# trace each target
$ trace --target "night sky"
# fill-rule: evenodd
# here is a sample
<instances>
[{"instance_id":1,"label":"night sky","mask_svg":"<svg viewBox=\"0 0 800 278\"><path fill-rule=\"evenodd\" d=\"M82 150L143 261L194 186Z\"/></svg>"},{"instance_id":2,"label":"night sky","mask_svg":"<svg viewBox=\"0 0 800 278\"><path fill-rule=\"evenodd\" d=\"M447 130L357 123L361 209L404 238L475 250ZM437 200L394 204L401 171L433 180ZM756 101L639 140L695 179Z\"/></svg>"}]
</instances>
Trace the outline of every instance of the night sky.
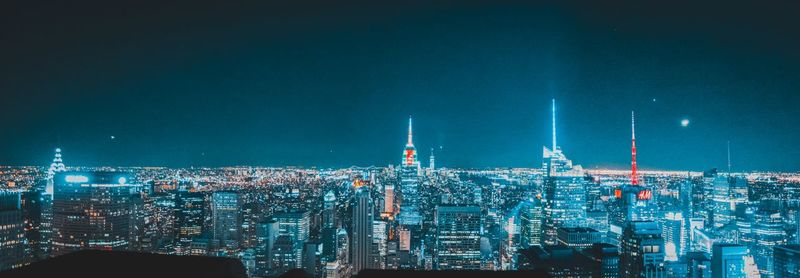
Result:
<instances>
[{"instance_id":1,"label":"night sky","mask_svg":"<svg viewBox=\"0 0 800 278\"><path fill-rule=\"evenodd\" d=\"M48 165L57 146L62 147L67 166L230 166L234 165L338 167L399 164L406 137L407 116L414 116L415 144L426 167L430 148L435 147L438 167L539 167L542 146L550 144L550 100L557 98L558 141L567 156L585 167L628 168L630 157L630 110L636 110L638 162L642 169L701 170L726 167L726 142L730 140L734 170L767 170L798 171L800 162L800 4L708 3L637 1L599 1L547 3L452 1L431 3L396 1L337 2L257 1L234 4L199 4L194 1L133 1L126 5L81 1L1 1L0 8L0 160L1 165Z\"/></svg>"}]
</instances>

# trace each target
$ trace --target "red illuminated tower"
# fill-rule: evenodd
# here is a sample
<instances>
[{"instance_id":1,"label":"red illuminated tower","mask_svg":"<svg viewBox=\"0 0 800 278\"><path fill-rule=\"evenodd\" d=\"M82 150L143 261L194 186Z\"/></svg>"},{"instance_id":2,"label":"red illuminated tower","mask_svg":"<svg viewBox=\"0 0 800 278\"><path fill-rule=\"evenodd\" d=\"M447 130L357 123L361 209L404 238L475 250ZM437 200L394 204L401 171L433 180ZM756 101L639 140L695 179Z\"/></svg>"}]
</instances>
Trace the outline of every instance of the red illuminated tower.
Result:
<instances>
[{"instance_id":1,"label":"red illuminated tower","mask_svg":"<svg viewBox=\"0 0 800 278\"><path fill-rule=\"evenodd\" d=\"M632 110L631 115L631 121L632 141L632 145L631 152L632 156L631 161L631 184L634 185L638 185L637 166L636 159L636 155L635 132L635 128L634 113Z\"/></svg>"}]
</instances>

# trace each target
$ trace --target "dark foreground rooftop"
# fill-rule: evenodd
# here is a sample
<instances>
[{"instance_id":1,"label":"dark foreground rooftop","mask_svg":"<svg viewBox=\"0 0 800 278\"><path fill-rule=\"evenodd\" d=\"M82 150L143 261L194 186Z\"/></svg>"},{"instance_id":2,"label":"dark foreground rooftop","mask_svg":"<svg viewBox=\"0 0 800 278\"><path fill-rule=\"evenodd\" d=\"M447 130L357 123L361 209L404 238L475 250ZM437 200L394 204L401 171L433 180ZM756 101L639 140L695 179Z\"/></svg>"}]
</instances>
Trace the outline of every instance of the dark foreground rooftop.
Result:
<instances>
[{"instance_id":1,"label":"dark foreground rooftop","mask_svg":"<svg viewBox=\"0 0 800 278\"><path fill-rule=\"evenodd\" d=\"M171 277L226 277L239 278L247 277L245 269L240 261L232 258L189 256L177 256L128 252L118 252L96 251L87 250L73 253L33 263L24 267L0 273L0 277L6 278L19 277L79 277L83 278L90 277L144 277L148 278Z\"/></svg>"},{"instance_id":2,"label":"dark foreground rooftop","mask_svg":"<svg viewBox=\"0 0 800 278\"><path fill-rule=\"evenodd\" d=\"M247 277L245 268L240 261L232 258L192 256L178 256L129 252L117 252L88 250L73 253L33 263L24 267L0 273L0 277L6 278L19 277L79 277L83 278L92 277L143 277L148 278L173 277L227 277L236 278ZM545 272L536 270L522 271L424 271L402 270L362 270L356 278L374 278L407 277L419 278L470 277L513 278L520 277L528 278L551 277ZM279 277L312 277L301 269L294 269L284 274Z\"/></svg>"}]
</instances>

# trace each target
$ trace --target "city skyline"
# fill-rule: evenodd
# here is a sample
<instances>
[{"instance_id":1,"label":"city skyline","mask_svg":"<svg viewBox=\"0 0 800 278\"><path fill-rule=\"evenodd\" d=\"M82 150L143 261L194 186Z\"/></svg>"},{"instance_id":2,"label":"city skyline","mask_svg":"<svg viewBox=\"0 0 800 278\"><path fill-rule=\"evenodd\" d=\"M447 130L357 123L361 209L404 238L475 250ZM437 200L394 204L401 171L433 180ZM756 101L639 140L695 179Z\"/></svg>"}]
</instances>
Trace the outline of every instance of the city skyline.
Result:
<instances>
[{"instance_id":1,"label":"city skyline","mask_svg":"<svg viewBox=\"0 0 800 278\"><path fill-rule=\"evenodd\" d=\"M45 6L35 3L14 3L1 14L11 28L5 35L0 72L0 117L6 119L0 141L0 165L39 165L48 160L53 147L68 150L75 165L209 167L233 165L347 167L354 165L386 165L395 163L398 142L402 143L404 118L411 113L418 121L416 143L423 158L435 147L439 166L469 168L536 166L539 147L550 139L547 110L551 97L559 101L560 142L575 160L589 168L628 168L627 113L635 109L639 123L639 166L643 169L701 170L727 167L726 144L730 142L734 170L796 171L800 161L800 141L797 85L800 40L791 7L733 3L721 7L713 4L637 5L623 1L603 5L572 3L470 2L451 9L448 5L414 2L399 7L389 3L318 4L328 12L311 12L299 4L258 3L219 7L213 3L168 4L152 10L147 2L133 10L90 2Z\"/></svg>"}]
</instances>

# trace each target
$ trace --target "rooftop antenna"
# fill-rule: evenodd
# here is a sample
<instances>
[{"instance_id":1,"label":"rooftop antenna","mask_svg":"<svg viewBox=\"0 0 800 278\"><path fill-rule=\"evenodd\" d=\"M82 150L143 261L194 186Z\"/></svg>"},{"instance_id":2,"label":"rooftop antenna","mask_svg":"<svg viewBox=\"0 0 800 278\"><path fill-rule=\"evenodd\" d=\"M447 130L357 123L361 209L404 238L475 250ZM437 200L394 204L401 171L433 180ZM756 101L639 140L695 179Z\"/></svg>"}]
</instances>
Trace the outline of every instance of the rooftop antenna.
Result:
<instances>
[{"instance_id":1,"label":"rooftop antenna","mask_svg":"<svg viewBox=\"0 0 800 278\"><path fill-rule=\"evenodd\" d=\"M637 167L636 158L635 132L635 120L634 111L631 111L631 127L632 141L631 156L632 154L631 161L631 184L634 185L638 185Z\"/></svg>"},{"instance_id":2,"label":"rooftop antenna","mask_svg":"<svg viewBox=\"0 0 800 278\"><path fill-rule=\"evenodd\" d=\"M730 141L727 141L727 162L728 172L730 175L731 171L731 156L730 145Z\"/></svg>"},{"instance_id":3,"label":"rooftop antenna","mask_svg":"<svg viewBox=\"0 0 800 278\"><path fill-rule=\"evenodd\" d=\"M557 144L556 143L556 123L555 104L555 100L553 97L552 102L552 151L555 152Z\"/></svg>"},{"instance_id":4,"label":"rooftop antenna","mask_svg":"<svg viewBox=\"0 0 800 278\"><path fill-rule=\"evenodd\" d=\"M409 115L408 130L408 140L407 144L408 146L412 146L413 145L412 138L412 119L411 115Z\"/></svg>"}]
</instances>

